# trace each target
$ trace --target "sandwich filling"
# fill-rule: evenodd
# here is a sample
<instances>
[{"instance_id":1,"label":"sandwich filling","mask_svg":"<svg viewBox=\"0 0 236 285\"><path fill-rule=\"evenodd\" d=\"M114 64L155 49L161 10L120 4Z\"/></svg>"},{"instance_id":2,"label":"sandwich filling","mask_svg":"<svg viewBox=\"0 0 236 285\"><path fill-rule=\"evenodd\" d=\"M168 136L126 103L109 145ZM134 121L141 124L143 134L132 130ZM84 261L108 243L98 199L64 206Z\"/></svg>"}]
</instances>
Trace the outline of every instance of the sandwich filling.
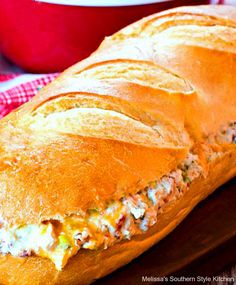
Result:
<instances>
[{"instance_id":1,"label":"sandwich filling","mask_svg":"<svg viewBox=\"0 0 236 285\"><path fill-rule=\"evenodd\" d=\"M9 227L3 225L0 229L0 250L1 254L10 254L14 256L27 257L25 256L36 255L49 258L53 261L57 269L60 270L65 266L69 258L77 253L79 249L86 249L95 250L101 248L105 249L118 241L128 239L137 234L145 232L153 225L157 222L158 215L166 204L176 199L186 191L193 180L201 174L201 168L198 163L198 159L197 155L190 154L181 167L158 181L153 182L147 187L136 194L127 196L118 201L111 201L105 210L94 209L90 209L83 215L74 215L66 217L63 221L48 221L40 224Z\"/></svg>"},{"instance_id":2,"label":"sandwich filling","mask_svg":"<svg viewBox=\"0 0 236 285\"><path fill-rule=\"evenodd\" d=\"M202 175L203 170L199 162L198 155L190 153L183 163L174 171L163 177L159 180L151 183L144 189L140 190L137 194L125 196L118 201L110 201L105 209L90 209L84 214L73 215L66 217L62 220L52 220L43 222L39 225L33 224L18 226L9 226L3 222L0 222L0 254L10 254L14 256L24 257L34 255L49 258L55 265L59 271L67 264L69 258L73 256L81 249L88 249L92 250L101 249L105 249L119 241L129 239L135 235L146 232L152 226L158 222L158 215L164 208L169 203L176 200L188 190L193 180ZM226 143L236 143L236 123L230 125L230 130L223 131ZM219 137L222 141L223 134Z\"/></svg>"}]
</instances>

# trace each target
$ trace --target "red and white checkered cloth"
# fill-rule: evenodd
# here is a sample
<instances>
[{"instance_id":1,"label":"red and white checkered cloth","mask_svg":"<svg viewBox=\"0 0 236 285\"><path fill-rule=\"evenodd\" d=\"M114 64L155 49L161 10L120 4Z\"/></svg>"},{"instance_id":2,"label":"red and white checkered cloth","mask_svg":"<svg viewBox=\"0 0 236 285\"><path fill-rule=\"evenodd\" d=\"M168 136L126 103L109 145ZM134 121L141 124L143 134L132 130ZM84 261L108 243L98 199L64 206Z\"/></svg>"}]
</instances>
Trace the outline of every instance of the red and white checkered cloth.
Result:
<instances>
[{"instance_id":1,"label":"red and white checkered cloth","mask_svg":"<svg viewBox=\"0 0 236 285\"><path fill-rule=\"evenodd\" d=\"M17 74L12 73L8 74L0 74L0 118L6 115L11 111L32 98L40 89L51 81L59 75L57 73L51 74L40 75L26 74Z\"/></svg>"}]
</instances>

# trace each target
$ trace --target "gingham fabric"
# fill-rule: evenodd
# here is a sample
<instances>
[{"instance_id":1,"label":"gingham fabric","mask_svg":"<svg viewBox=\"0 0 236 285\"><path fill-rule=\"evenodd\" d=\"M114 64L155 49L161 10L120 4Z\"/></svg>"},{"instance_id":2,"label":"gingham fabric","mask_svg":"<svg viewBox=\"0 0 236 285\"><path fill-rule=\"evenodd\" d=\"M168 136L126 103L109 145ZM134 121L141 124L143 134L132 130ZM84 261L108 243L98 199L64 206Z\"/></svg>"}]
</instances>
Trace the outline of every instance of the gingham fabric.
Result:
<instances>
[{"instance_id":1,"label":"gingham fabric","mask_svg":"<svg viewBox=\"0 0 236 285\"><path fill-rule=\"evenodd\" d=\"M38 75L28 74L0 74L0 118L6 115L11 111L16 108L30 99L44 86L50 82L59 74L55 73L53 74Z\"/></svg>"}]
</instances>

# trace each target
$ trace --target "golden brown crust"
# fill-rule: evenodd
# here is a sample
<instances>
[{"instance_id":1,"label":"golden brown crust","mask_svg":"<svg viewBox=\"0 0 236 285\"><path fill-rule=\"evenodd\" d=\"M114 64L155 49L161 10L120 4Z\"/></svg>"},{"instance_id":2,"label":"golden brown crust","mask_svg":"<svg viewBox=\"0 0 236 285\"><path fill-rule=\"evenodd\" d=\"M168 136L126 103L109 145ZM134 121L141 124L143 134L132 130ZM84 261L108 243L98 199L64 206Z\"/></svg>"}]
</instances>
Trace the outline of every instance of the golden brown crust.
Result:
<instances>
[{"instance_id":1,"label":"golden brown crust","mask_svg":"<svg viewBox=\"0 0 236 285\"><path fill-rule=\"evenodd\" d=\"M232 7L199 6L178 8L148 17L122 30L104 41L98 50L87 59L73 66L45 88L32 100L2 120L0 127L0 216L11 224L39 223L40 221L63 217L96 206L103 206L106 202L140 190L150 182L157 179L175 169L191 148L195 148L198 143L207 144L206 137L219 131L220 127L236 120L236 9ZM160 215L160 222L146 234L116 245L105 251L80 251L61 272L56 271L52 263L46 259L31 257L22 260L14 257L0 257L0 284L64 284L84 284L109 272L130 261L172 230L196 204L217 187L235 175L235 148L226 144L221 150L221 157L210 163L206 162L206 155L199 150L200 161L205 166L207 178L202 177L192 184L190 191Z\"/></svg>"},{"instance_id":2,"label":"golden brown crust","mask_svg":"<svg viewBox=\"0 0 236 285\"><path fill-rule=\"evenodd\" d=\"M1 211L4 218L14 224L38 223L39 219L44 220L56 218L92 208L102 206L108 201L120 199L128 190L131 194L145 187L151 181L168 173L170 169L175 168L176 164L182 161L186 154L185 148L169 147L148 147L111 140L100 139L72 135L52 133L48 135L38 131L37 135L28 137L26 149L16 141L17 147L22 147L19 159L17 157L18 150L9 149L8 151L4 150L5 160L4 170L0 174L0 189L7 188L7 196L4 191L0 191L0 198L2 205ZM160 160L161 164L155 162Z\"/></svg>"},{"instance_id":3,"label":"golden brown crust","mask_svg":"<svg viewBox=\"0 0 236 285\"><path fill-rule=\"evenodd\" d=\"M126 264L149 248L165 236L177 226L192 209L198 203L226 181L235 176L236 172L236 149L235 147L229 151L225 152L215 160L208 164L207 176L204 180L202 176L193 183L188 192L178 200L168 205L160 215L157 224L150 229L146 234L139 235L128 241L121 242L105 250L98 251L80 250L76 256L71 258L65 268L61 271L57 271L53 263L47 259L36 257L18 258L10 256L0 256L0 276L1 284L5 285L9 284L14 285L37 285L41 284L54 285L81 285L88 284L97 279L105 275Z\"/></svg>"}]
</instances>

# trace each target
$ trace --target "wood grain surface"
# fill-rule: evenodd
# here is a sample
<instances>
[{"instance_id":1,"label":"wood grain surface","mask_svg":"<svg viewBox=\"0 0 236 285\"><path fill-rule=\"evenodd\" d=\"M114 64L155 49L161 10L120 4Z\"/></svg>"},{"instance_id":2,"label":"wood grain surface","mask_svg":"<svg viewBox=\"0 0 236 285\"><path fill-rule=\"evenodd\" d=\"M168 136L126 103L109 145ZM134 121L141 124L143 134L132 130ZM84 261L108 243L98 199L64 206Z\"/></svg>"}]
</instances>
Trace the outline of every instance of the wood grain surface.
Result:
<instances>
[{"instance_id":1,"label":"wood grain surface","mask_svg":"<svg viewBox=\"0 0 236 285\"><path fill-rule=\"evenodd\" d=\"M210 196L199 204L190 214L173 232L160 242L138 258L129 264L110 275L94 283L95 284L130 285L142 283L142 276L152 276L156 277L165 276L208 276L210 277L220 275L223 271L232 267L236 262L236 178L217 190ZM145 284L150 284L146 281Z\"/></svg>"}]
</instances>

